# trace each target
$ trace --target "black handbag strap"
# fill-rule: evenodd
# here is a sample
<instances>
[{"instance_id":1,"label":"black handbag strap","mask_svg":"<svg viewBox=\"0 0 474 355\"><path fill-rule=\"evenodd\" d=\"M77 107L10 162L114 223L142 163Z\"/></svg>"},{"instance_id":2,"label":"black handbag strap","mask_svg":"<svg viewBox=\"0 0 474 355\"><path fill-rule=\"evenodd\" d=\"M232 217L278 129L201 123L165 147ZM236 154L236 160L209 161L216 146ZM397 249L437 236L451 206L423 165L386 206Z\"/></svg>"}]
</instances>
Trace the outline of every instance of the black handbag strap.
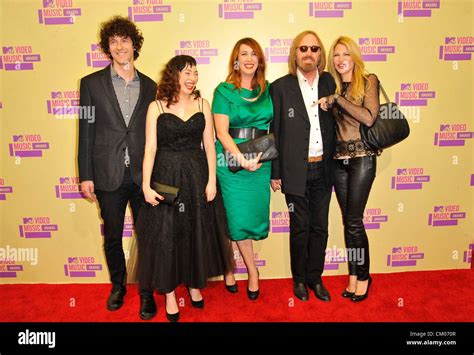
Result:
<instances>
[{"instance_id":1,"label":"black handbag strap","mask_svg":"<svg viewBox=\"0 0 474 355\"><path fill-rule=\"evenodd\" d=\"M391 102L389 98L380 81L379 82L379 86L382 93L387 103L390 103Z\"/></svg>"}]
</instances>

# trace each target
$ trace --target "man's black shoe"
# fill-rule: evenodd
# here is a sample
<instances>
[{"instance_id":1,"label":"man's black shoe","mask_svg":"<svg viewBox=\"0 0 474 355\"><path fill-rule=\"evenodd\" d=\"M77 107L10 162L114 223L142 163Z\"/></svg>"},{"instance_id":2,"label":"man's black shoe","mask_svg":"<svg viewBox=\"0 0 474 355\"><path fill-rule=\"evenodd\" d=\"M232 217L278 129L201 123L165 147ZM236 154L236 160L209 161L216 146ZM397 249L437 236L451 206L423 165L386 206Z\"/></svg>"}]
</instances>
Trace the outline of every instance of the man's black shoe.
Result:
<instances>
[{"instance_id":1,"label":"man's black shoe","mask_svg":"<svg viewBox=\"0 0 474 355\"><path fill-rule=\"evenodd\" d=\"M114 311L120 309L123 304L123 299L126 293L126 288L122 288L117 290L112 290L107 300L107 309L110 311Z\"/></svg>"},{"instance_id":2,"label":"man's black shoe","mask_svg":"<svg viewBox=\"0 0 474 355\"><path fill-rule=\"evenodd\" d=\"M323 301L328 302L330 301L330 295L328 291L321 282L320 284L315 284L310 286L310 287L314 292L317 298Z\"/></svg>"},{"instance_id":3,"label":"man's black shoe","mask_svg":"<svg viewBox=\"0 0 474 355\"><path fill-rule=\"evenodd\" d=\"M155 301L153 296L152 294L150 295L141 295L140 298L140 308L139 315L142 320L147 320L151 319L156 315L157 311L157 309Z\"/></svg>"},{"instance_id":4,"label":"man's black shoe","mask_svg":"<svg viewBox=\"0 0 474 355\"><path fill-rule=\"evenodd\" d=\"M295 296L299 299L303 301L307 301L309 299L309 295L306 287L304 283L298 283L294 282L293 285L293 292Z\"/></svg>"}]
</instances>

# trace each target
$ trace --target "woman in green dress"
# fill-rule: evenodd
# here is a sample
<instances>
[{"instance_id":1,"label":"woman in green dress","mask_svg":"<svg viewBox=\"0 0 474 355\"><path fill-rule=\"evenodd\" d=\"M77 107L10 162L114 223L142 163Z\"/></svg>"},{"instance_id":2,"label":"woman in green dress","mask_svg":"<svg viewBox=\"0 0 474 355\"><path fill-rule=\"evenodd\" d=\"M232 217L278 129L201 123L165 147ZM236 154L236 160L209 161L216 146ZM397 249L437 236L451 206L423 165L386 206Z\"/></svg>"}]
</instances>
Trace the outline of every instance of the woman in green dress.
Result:
<instances>
[{"instance_id":1,"label":"woman in green dress","mask_svg":"<svg viewBox=\"0 0 474 355\"><path fill-rule=\"evenodd\" d=\"M247 292L249 299L253 300L257 299L259 292L258 280L259 274L255 264L252 240L262 240L268 236L269 228L270 181L271 167L271 162L259 163L260 155L256 157L245 156L239 151L237 144L267 134L270 122L273 118L273 108L271 98L269 94L269 84L265 79L265 57L259 44L253 38L243 38L236 43L232 51L229 63L229 73L225 82L220 83L215 90L212 107L218 140L216 144L217 162L217 175L222 192L232 241L236 243L248 271L248 281ZM236 173L231 172L228 168L224 150L230 153L233 157L244 169ZM224 278L227 290L233 293L237 292L237 285L234 277L231 273Z\"/></svg>"}]
</instances>

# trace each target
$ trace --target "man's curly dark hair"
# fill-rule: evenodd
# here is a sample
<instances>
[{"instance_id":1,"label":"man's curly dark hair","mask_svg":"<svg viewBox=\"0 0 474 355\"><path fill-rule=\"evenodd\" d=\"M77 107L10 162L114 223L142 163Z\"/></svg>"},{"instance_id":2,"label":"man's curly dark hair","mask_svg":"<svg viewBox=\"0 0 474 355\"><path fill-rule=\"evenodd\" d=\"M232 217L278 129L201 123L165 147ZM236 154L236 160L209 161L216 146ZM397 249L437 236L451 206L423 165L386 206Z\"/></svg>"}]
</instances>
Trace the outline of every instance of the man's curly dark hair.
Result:
<instances>
[{"instance_id":1,"label":"man's curly dark hair","mask_svg":"<svg viewBox=\"0 0 474 355\"><path fill-rule=\"evenodd\" d=\"M134 57L135 61L139 56L139 53L143 44L144 38L141 32L135 24L126 17L119 16L115 16L107 21L101 24L100 35L100 46L103 52L111 59L112 59L109 46L109 38L116 36L124 37L128 37L132 40L133 44L134 52Z\"/></svg>"}]
</instances>

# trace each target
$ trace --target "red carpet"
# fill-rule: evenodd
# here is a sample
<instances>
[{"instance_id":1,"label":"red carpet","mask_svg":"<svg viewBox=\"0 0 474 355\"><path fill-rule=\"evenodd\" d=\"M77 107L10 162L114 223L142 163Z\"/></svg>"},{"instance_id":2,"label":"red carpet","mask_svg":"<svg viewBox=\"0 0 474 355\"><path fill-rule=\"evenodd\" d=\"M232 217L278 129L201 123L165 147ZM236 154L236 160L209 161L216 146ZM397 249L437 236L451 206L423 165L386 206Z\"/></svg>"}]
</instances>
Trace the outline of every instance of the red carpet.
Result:
<instances>
[{"instance_id":1,"label":"red carpet","mask_svg":"<svg viewBox=\"0 0 474 355\"><path fill-rule=\"evenodd\" d=\"M373 280L368 299L360 303L356 304L339 296L347 282L347 276L332 276L323 278L326 288L331 292L332 300L328 303L317 300L312 292L308 302L301 302L292 295L292 279L261 280L260 285L261 294L258 300L254 302L249 301L246 294L247 281L238 281L239 293L231 294L226 291L222 282L213 282L202 292L205 299L205 310L192 309L186 289L181 287L176 291L181 303L181 322L249 322L254 321L267 322L474 322L474 270L451 270L447 271L429 271L382 274L372 274ZM121 309L115 312L110 312L105 309L105 304L110 288L107 284L24 284L20 285L0 285L2 304L0 310L0 322L131 322L142 321L138 318L139 298L136 285L129 285L124 305ZM158 307L158 314L152 321L165 322L164 296L155 295Z\"/></svg>"}]
</instances>

